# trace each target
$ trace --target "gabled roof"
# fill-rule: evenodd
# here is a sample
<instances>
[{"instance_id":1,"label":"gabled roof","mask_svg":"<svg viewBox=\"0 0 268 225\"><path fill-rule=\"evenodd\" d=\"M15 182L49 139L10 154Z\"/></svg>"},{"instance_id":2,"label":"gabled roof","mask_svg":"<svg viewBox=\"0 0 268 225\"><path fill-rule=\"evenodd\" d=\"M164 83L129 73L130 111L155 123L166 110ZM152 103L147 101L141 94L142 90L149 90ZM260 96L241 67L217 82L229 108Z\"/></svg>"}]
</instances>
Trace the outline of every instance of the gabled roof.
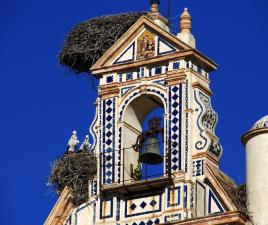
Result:
<instances>
[{"instance_id":1,"label":"gabled roof","mask_svg":"<svg viewBox=\"0 0 268 225\"><path fill-rule=\"evenodd\" d=\"M45 222L44 225L62 225L67 219L71 212L74 208L73 201L73 196L70 189L66 186L60 196L56 203Z\"/></svg>"},{"instance_id":2,"label":"gabled roof","mask_svg":"<svg viewBox=\"0 0 268 225\"><path fill-rule=\"evenodd\" d=\"M133 41L144 28L166 40L171 45L178 49L178 51L168 54L168 58L189 57L193 57L197 60L202 60L206 64L205 66L211 68L208 70L214 70L218 67L214 62L199 52L178 39L177 37L166 31L152 21L152 20L145 16L143 16L113 45L94 65L91 70L94 75L101 74L107 72L116 71L121 69L125 69L126 65L129 67L136 67L141 65L145 63L154 63L166 59L167 55L160 56L156 56L152 58L144 60L137 60L133 62L124 63L119 65L111 65L111 62L117 58L119 53L120 53L130 45L131 41Z\"/></svg>"}]
</instances>

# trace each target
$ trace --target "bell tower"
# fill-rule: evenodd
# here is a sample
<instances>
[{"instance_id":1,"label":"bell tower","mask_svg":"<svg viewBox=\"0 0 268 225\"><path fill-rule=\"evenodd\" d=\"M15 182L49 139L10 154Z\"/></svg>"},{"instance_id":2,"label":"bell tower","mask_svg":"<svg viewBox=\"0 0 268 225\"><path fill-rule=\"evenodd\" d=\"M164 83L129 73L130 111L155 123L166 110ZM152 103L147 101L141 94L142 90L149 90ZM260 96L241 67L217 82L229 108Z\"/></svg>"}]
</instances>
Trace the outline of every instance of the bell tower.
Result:
<instances>
[{"instance_id":1,"label":"bell tower","mask_svg":"<svg viewBox=\"0 0 268 225\"><path fill-rule=\"evenodd\" d=\"M99 58L97 52L91 53L99 59L90 69L91 74L99 80L98 95L96 102L96 113L89 131L94 141L90 144L88 135L81 149L95 154L97 161L97 175L92 178L77 178L78 184L82 179L88 191L82 205L74 205L73 197L80 194L67 185L46 221L45 225L152 225L156 224L189 225L219 224L242 225L250 220L243 191L235 182L220 170L219 165L223 150L215 133L218 117L211 104L210 74L217 69L217 64L197 49L196 41L192 31L192 18L187 8L182 12L179 23L180 31L176 36L170 32L168 20L159 13L160 0L150 0L151 10L148 14L139 13L135 15L135 22L104 54ZM262 137L251 137L244 136L249 160L253 157L250 150L255 146L260 147L257 142ZM68 152L78 156L80 151L76 152L78 141L75 132L69 144ZM254 201L254 185L257 181L254 176L254 171L250 170L248 182L252 188L250 201ZM90 29L83 29L82 35L73 35L80 43L84 43ZM97 24L94 18L90 27L97 26L101 32L107 32L102 19ZM258 221L260 204L255 200L251 206ZM121 31L126 28L118 18L128 18L129 14L124 14L124 17L116 16ZM83 63L83 70L92 65L92 60ZM80 59L88 57L88 53L86 57L74 57L73 62L80 64ZM254 163L249 163L249 168L254 167ZM92 42L98 41L97 35ZM109 16L106 21L112 20ZM262 151L257 155L262 156Z\"/></svg>"},{"instance_id":2,"label":"bell tower","mask_svg":"<svg viewBox=\"0 0 268 225\"><path fill-rule=\"evenodd\" d=\"M91 194L95 205L94 224L158 224L172 221L183 220L225 211L225 206L206 182L205 173L212 168L218 168L218 164L222 154L222 148L215 133L215 129L217 122L217 115L211 105L211 95L209 73L216 70L217 66L213 61L195 49L195 42L191 30L191 18L187 8L183 12L180 25L182 29L178 37L171 34L167 26L168 22L158 11L159 1L151 1L151 11L148 16L144 16L137 21L91 69L93 75L100 80L99 93L96 106L96 116L91 127L91 132L94 139L93 149L98 156L98 177L91 185ZM148 130L143 130L143 124L146 116L156 108L161 108L165 111L162 117L163 127L155 117L151 122L158 124L150 126ZM161 164L155 176L151 164ZM148 165L151 176L143 175ZM157 135L153 132L158 129Z\"/></svg>"}]
</instances>

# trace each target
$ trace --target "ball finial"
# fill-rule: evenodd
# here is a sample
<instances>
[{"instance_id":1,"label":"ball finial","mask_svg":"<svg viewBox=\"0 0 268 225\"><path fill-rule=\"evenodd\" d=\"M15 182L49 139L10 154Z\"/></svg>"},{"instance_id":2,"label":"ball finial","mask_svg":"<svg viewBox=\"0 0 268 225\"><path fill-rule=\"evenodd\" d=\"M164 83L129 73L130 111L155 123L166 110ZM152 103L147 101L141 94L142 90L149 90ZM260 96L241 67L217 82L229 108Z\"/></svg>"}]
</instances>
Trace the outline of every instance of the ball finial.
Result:
<instances>
[{"instance_id":1,"label":"ball finial","mask_svg":"<svg viewBox=\"0 0 268 225\"><path fill-rule=\"evenodd\" d=\"M159 9L160 0L150 0L149 3L150 1L151 9L151 10L152 13L156 13L160 10Z\"/></svg>"},{"instance_id":2,"label":"ball finial","mask_svg":"<svg viewBox=\"0 0 268 225\"><path fill-rule=\"evenodd\" d=\"M151 5L155 4L160 5L160 0L150 0L149 3L150 1L150 5Z\"/></svg>"}]
</instances>

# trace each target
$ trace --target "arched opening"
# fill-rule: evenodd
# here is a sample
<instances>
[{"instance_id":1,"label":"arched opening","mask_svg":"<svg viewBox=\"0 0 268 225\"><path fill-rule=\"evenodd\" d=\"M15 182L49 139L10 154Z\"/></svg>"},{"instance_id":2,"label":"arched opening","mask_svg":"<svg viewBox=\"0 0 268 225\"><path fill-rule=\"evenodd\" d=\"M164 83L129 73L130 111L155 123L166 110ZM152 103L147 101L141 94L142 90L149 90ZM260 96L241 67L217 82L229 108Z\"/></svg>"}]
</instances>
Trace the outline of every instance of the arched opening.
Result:
<instances>
[{"instance_id":1,"label":"arched opening","mask_svg":"<svg viewBox=\"0 0 268 225\"><path fill-rule=\"evenodd\" d=\"M137 139L140 134L149 129L149 120L155 116L161 118L161 127L164 128L165 126L165 111L162 99L152 94L143 94L131 101L125 110L123 118L123 149L124 153L123 180L128 181L133 180L133 171L141 166L141 177L138 178L134 176L137 180L141 180L155 178L163 176L164 170L164 161L160 164L156 165L152 165L141 163L139 163L139 151L135 151L132 146L136 144ZM165 134L165 130L164 132L163 138L159 139L160 143L160 153L164 158L165 140L164 141Z\"/></svg>"}]
</instances>

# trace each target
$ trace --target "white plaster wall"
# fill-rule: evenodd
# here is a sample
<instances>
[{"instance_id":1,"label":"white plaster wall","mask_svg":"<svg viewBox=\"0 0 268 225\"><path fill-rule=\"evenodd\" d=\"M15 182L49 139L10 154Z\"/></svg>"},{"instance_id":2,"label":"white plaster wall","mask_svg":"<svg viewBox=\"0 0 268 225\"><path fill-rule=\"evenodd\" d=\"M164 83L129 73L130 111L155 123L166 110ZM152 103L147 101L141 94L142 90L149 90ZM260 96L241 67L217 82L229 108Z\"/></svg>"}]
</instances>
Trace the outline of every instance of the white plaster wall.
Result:
<instances>
[{"instance_id":1,"label":"white plaster wall","mask_svg":"<svg viewBox=\"0 0 268 225\"><path fill-rule=\"evenodd\" d=\"M251 216L253 216L253 220L255 224L262 225L268 225L268 174L267 176L268 168L268 133L264 133L254 137L247 142L246 147L246 162L247 164L246 169L247 177L246 175L247 181L247 188L249 205L248 205Z\"/></svg>"},{"instance_id":2,"label":"white plaster wall","mask_svg":"<svg viewBox=\"0 0 268 225\"><path fill-rule=\"evenodd\" d=\"M78 207L74 212L72 216L72 224L75 225L92 225L93 223L93 205L91 204L86 203Z\"/></svg>"},{"instance_id":3,"label":"white plaster wall","mask_svg":"<svg viewBox=\"0 0 268 225\"><path fill-rule=\"evenodd\" d=\"M131 177L130 164L133 164L133 169L135 169L138 165L138 163L139 153L134 151L134 149L130 148L128 147L130 147L136 143L137 137L139 135L128 127L124 126L123 130L123 134L124 142L126 149L124 149L124 161L125 159L124 166L124 180L127 182L131 180Z\"/></svg>"},{"instance_id":4,"label":"white plaster wall","mask_svg":"<svg viewBox=\"0 0 268 225\"><path fill-rule=\"evenodd\" d=\"M206 196L206 188L198 182L196 184L196 217L201 217L205 216Z\"/></svg>"}]
</instances>

